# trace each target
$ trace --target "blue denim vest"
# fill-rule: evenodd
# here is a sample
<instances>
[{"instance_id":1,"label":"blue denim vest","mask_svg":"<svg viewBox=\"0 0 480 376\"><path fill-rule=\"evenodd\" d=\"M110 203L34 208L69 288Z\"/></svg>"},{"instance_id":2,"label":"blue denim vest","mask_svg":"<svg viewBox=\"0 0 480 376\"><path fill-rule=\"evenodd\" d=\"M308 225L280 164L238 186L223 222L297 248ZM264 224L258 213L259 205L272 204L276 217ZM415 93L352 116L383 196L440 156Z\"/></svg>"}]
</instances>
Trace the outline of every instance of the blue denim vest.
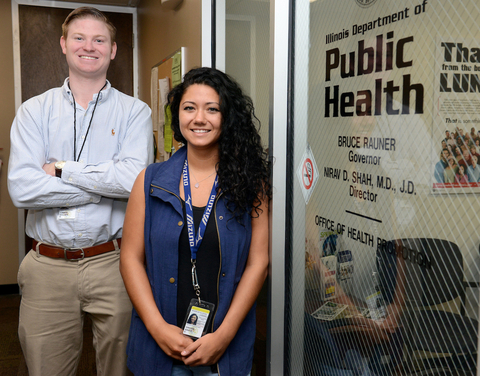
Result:
<instances>
[{"instance_id":1,"label":"blue denim vest","mask_svg":"<svg viewBox=\"0 0 480 376\"><path fill-rule=\"evenodd\" d=\"M186 155L186 146L176 152L169 160L163 163L149 165L145 175L145 256L147 273L156 303L163 317L168 323L176 325L176 313L178 269L178 246L180 234L184 223L179 188L183 165ZM215 220L220 242L221 269L218 276L218 294L217 311L213 322L215 330L220 326L228 310L237 286L243 274L248 256L251 239L251 221L249 213L245 213L240 224L226 208L224 196L220 194L217 199L210 220ZM135 310L133 311L127 350L129 368L136 376L171 375L172 359L165 354L150 335ZM251 372L255 334L255 304L250 311L224 354L218 362L219 374L223 376L243 376Z\"/></svg>"}]
</instances>

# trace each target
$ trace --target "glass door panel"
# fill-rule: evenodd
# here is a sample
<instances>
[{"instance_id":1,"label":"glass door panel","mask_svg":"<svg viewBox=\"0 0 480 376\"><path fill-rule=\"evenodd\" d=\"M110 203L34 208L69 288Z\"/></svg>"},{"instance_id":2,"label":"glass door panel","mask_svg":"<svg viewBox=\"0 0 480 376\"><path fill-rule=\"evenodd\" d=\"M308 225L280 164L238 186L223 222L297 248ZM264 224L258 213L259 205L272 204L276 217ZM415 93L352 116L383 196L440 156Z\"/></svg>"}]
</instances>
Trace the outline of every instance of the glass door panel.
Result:
<instances>
[{"instance_id":1,"label":"glass door panel","mask_svg":"<svg viewBox=\"0 0 480 376\"><path fill-rule=\"evenodd\" d=\"M476 375L478 339L478 301L480 226L480 121L479 112L480 72L479 6L477 1L346 0L324 1L295 1L294 108L294 167L292 245L289 267L291 271L287 293L290 316L287 332L289 347L286 367L289 374L318 375L328 374L343 375L369 374L384 375L431 374Z\"/></svg>"}]
</instances>

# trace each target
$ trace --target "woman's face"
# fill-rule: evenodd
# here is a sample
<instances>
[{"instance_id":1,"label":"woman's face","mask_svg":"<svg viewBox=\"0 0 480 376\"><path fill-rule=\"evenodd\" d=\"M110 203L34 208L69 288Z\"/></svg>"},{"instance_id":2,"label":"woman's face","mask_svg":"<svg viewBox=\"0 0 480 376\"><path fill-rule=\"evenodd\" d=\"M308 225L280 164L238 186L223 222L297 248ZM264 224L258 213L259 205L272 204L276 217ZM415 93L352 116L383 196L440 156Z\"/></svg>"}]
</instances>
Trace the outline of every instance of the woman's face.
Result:
<instances>
[{"instance_id":1,"label":"woman's face","mask_svg":"<svg viewBox=\"0 0 480 376\"><path fill-rule=\"evenodd\" d=\"M464 167L463 165L459 165L459 174L462 175L464 174Z\"/></svg>"},{"instance_id":2,"label":"woman's face","mask_svg":"<svg viewBox=\"0 0 480 376\"><path fill-rule=\"evenodd\" d=\"M218 94L211 86L200 84L193 84L187 88L182 97L179 109L179 119L180 131L190 147L205 149L217 146L221 132L221 128L223 119L220 110L220 99Z\"/></svg>"},{"instance_id":3,"label":"woman's face","mask_svg":"<svg viewBox=\"0 0 480 376\"><path fill-rule=\"evenodd\" d=\"M190 323L195 323L197 319L197 316L196 315L192 315L190 318Z\"/></svg>"}]
</instances>

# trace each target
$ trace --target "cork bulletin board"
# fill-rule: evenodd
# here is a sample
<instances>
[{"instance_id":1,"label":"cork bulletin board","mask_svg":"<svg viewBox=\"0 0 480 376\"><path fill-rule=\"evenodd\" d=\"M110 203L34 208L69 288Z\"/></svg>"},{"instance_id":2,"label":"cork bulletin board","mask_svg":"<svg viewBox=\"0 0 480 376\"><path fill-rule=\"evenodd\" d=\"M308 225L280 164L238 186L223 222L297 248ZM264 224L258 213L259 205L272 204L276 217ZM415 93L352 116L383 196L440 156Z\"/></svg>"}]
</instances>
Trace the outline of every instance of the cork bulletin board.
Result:
<instances>
[{"instance_id":1,"label":"cork bulletin board","mask_svg":"<svg viewBox=\"0 0 480 376\"><path fill-rule=\"evenodd\" d=\"M156 162L165 161L177 150L182 146L174 140L169 123L169 110L165 108L168 92L179 83L180 83L185 72L185 48L182 47L162 60L151 69L151 98L153 129L157 147L156 156Z\"/></svg>"}]
</instances>

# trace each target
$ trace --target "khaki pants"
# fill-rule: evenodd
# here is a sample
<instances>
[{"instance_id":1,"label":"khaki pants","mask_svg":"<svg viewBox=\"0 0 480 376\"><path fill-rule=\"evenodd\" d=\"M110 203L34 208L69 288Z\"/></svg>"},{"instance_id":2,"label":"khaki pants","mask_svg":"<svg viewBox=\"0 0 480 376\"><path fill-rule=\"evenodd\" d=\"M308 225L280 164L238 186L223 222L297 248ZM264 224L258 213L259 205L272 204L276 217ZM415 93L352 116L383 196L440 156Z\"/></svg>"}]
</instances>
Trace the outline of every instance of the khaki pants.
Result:
<instances>
[{"instance_id":1,"label":"khaki pants","mask_svg":"<svg viewBox=\"0 0 480 376\"><path fill-rule=\"evenodd\" d=\"M83 321L86 313L91 314L93 333L93 344L96 350L96 360L97 374L107 376L120 376L127 375L126 360L126 348L132 307L119 271L119 250L77 261L69 261L41 256L32 250L25 257L18 271L18 282L22 292L19 326L19 335L30 376L75 375L82 349L83 337Z\"/></svg>"}]
</instances>

